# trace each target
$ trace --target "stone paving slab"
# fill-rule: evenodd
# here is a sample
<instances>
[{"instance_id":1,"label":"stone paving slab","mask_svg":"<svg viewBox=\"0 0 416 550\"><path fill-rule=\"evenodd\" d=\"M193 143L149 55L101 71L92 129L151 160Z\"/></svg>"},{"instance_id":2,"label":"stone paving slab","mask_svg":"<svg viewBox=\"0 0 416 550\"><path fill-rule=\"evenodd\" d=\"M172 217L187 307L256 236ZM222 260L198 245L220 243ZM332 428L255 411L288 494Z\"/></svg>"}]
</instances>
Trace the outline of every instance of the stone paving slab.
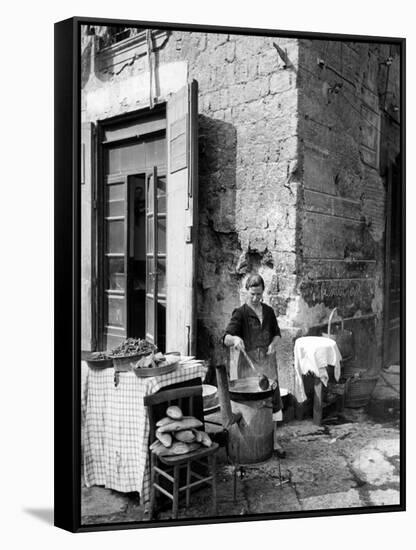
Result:
<instances>
[{"instance_id":1,"label":"stone paving slab","mask_svg":"<svg viewBox=\"0 0 416 550\"><path fill-rule=\"evenodd\" d=\"M91 487L91 488L83 490L82 495L82 502L81 511L82 515L94 516L95 515L106 515L122 513L126 511L128 506L128 503L124 495L99 487Z\"/></svg>"},{"instance_id":2,"label":"stone paving slab","mask_svg":"<svg viewBox=\"0 0 416 550\"><path fill-rule=\"evenodd\" d=\"M321 494L324 487L326 492L332 493L355 487L356 485L355 479L348 466L348 461L340 454L336 445L331 445L327 436L322 441L310 442L305 445L304 441L295 440L286 446L288 458L284 465L292 474L292 482L296 485L296 489L299 499Z\"/></svg>"},{"instance_id":3,"label":"stone paving slab","mask_svg":"<svg viewBox=\"0 0 416 550\"><path fill-rule=\"evenodd\" d=\"M379 489L375 490L369 492L369 496L370 500L373 505L400 505L400 494L398 490L390 489Z\"/></svg>"},{"instance_id":4,"label":"stone paving slab","mask_svg":"<svg viewBox=\"0 0 416 550\"><path fill-rule=\"evenodd\" d=\"M400 453L400 441L398 437L393 438L395 439L378 438L374 441L372 445L386 456L389 457L398 457Z\"/></svg>"},{"instance_id":5,"label":"stone paving slab","mask_svg":"<svg viewBox=\"0 0 416 550\"><path fill-rule=\"evenodd\" d=\"M352 463L351 466L358 477L366 483L377 486L392 483L399 483L399 476L395 474L395 467L387 460L382 452L372 446L368 446L358 452L358 455Z\"/></svg>"},{"instance_id":6,"label":"stone paving slab","mask_svg":"<svg viewBox=\"0 0 416 550\"><path fill-rule=\"evenodd\" d=\"M121 493L100 487L96 487L86 488L85 485L82 489L81 508L82 524L112 523L138 521L144 520L144 507L140 505L139 501L132 496Z\"/></svg>"},{"instance_id":7,"label":"stone paving slab","mask_svg":"<svg viewBox=\"0 0 416 550\"><path fill-rule=\"evenodd\" d=\"M298 421L296 420L286 424L282 424L279 428L279 435L282 439L287 440L293 439L295 437L311 437L319 435L325 434L326 430L325 426L319 426L314 424L310 419Z\"/></svg>"},{"instance_id":8,"label":"stone paving slab","mask_svg":"<svg viewBox=\"0 0 416 550\"><path fill-rule=\"evenodd\" d=\"M315 495L315 496L299 499L303 510L324 510L338 508L360 507L365 506L365 503L361 500L359 492L355 489L349 489L351 490L334 493Z\"/></svg>"},{"instance_id":9,"label":"stone paving slab","mask_svg":"<svg viewBox=\"0 0 416 550\"><path fill-rule=\"evenodd\" d=\"M249 512L253 514L258 513L276 513L296 511L302 510L295 490L290 484L280 485L278 480L271 481L267 479L265 481L264 476L252 479L245 482L245 491L247 495Z\"/></svg>"}]
</instances>

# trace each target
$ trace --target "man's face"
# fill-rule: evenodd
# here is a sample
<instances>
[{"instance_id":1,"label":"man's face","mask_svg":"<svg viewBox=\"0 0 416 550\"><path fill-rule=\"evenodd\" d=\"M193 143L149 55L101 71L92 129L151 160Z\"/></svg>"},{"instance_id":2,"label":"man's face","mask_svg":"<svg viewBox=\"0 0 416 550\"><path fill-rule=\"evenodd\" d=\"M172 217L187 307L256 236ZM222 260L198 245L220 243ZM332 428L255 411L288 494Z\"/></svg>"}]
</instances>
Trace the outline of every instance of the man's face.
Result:
<instances>
[{"instance_id":1,"label":"man's face","mask_svg":"<svg viewBox=\"0 0 416 550\"><path fill-rule=\"evenodd\" d=\"M254 287L250 287L248 290L247 296L247 300L249 305L255 306L261 303L263 295L263 290L262 286L256 286Z\"/></svg>"}]
</instances>

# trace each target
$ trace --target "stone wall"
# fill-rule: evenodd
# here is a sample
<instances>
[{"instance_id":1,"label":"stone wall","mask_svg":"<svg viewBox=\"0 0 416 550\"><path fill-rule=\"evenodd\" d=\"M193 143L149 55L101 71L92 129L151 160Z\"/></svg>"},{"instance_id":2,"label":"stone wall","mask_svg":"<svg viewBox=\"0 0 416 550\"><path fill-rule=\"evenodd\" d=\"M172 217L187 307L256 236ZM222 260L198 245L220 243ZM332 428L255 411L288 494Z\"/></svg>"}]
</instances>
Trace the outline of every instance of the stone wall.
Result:
<instances>
[{"instance_id":1,"label":"stone wall","mask_svg":"<svg viewBox=\"0 0 416 550\"><path fill-rule=\"evenodd\" d=\"M297 236L299 264L298 283L302 314L300 320L306 330L326 322L332 308L337 307L337 315L347 319L346 326L356 334L356 360L361 368L373 371L381 367L384 293L384 242L386 189L380 162L380 154L388 141L391 149L398 151L398 139L382 130L385 111L383 95L386 79L386 65L382 63L389 55L389 47L385 45L314 40L301 40L299 48L299 110L300 162L302 177L302 196L299 201L299 231ZM398 82L394 76L390 82Z\"/></svg>"},{"instance_id":2,"label":"stone wall","mask_svg":"<svg viewBox=\"0 0 416 550\"><path fill-rule=\"evenodd\" d=\"M292 181L297 165L297 92L296 85L297 41L263 37L190 33L174 33L175 50L166 49L166 60L176 59L179 50L182 56L189 61L189 77L199 81L200 138L199 143L199 174L200 196L199 206L198 313L199 352L214 362L223 362L226 358L224 349L220 343L225 326L233 310L244 298L244 283L246 275L256 270L261 273L266 283L265 300L273 306L282 327L289 324L286 319L286 304L295 289L296 252L295 246L297 185ZM291 69L285 68L274 44L286 51L293 65Z\"/></svg>"}]
</instances>

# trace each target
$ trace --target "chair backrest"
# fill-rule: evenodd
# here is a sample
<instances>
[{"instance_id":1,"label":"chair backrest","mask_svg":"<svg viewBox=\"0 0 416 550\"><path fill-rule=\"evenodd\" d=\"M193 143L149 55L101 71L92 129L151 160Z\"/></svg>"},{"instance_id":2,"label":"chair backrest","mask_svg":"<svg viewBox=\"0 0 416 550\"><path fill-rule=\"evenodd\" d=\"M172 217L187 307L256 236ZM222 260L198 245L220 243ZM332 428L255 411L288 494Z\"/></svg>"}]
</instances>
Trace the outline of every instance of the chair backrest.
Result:
<instances>
[{"instance_id":1,"label":"chair backrest","mask_svg":"<svg viewBox=\"0 0 416 550\"><path fill-rule=\"evenodd\" d=\"M150 442L152 443L155 437L156 423L162 418L166 416L166 409L172 405L177 405L182 411L185 416L193 416L200 420L204 425L202 385L171 389L158 392L154 394L144 397L144 404L148 409L150 428Z\"/></svg>"}]
</instances>

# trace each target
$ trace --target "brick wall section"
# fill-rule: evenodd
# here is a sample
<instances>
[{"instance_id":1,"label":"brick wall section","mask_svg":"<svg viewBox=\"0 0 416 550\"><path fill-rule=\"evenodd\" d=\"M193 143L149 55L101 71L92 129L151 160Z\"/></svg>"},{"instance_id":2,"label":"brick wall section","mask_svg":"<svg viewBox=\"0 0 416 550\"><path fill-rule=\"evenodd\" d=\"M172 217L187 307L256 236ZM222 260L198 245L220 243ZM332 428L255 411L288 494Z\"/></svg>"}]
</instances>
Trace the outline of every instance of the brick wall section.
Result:
<instances>
[{"instance_id":1,"label":"brick wall section","mask_svg":"<svg viewBox=\"0 0 416 550\"><path fill-rule=\"evenodd\" d=\"M300 159L303 186L298 209L299 218L298 249L300 267L298 285L300 295L314 315L308 319L309 326L326 322L330 309L337 306L339 315L349 319L346 326L354 331L367 331L368 338L361 338L357 348L357 360L362 368L375 370L381 366L382 341L384 277L385 182L380 172L380 152L386 141L392 139L389 135L380 136L383 115L380 92L385 80L385 67L379 63L388 55L388 46L360 43L349 43L301 40L299 48L299 115ZM325 63L318 65L318 58ZM397 138L394 149L398 150Z\"/></svg>"}]
</instances>

